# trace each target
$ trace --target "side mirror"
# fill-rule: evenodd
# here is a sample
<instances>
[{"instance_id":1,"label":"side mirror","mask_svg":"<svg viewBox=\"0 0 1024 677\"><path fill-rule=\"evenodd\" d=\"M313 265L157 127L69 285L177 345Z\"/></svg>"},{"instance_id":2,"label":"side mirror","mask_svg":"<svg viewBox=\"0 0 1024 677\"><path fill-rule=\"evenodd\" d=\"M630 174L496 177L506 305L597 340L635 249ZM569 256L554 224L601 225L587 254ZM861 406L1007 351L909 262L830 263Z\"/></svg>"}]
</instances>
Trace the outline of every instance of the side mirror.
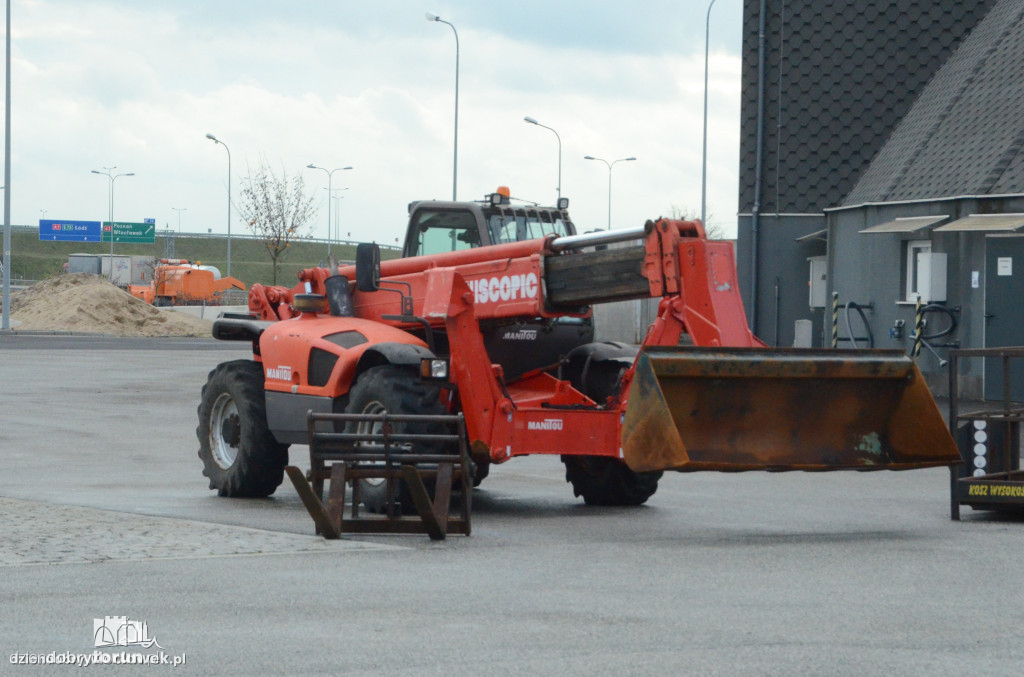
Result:
<instances>
[{"instance_id":1,"label":"side mirror","mask_svg":"<svg viewBox=\"0 0 1024 677\"><path fill-rule=\"evenodd\" d=\"M374 292L380 289L380 253L379 246L375 243L358 243L356 251L356 288L362 292Z\"/></svg>"}]
</instances>

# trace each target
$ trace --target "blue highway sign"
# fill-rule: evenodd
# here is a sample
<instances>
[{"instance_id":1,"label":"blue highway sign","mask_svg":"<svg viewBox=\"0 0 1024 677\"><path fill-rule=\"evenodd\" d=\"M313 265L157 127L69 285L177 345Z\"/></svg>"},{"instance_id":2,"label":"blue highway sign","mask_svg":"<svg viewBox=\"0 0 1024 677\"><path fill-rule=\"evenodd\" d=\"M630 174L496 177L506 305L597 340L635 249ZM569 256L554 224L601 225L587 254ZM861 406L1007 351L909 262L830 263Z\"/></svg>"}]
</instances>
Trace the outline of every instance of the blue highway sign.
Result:
<instances>
[{"instance_id":1,"label":"blue highway sign","mask_svg":"<svg viewBox=\"0 0 1024 677\"><path fill-rule=\"evenodd\" d=\"M96 221L46 220L39 220L39 239L45 241L101 242L101 222Z\"/></svg>"}]
</instances>

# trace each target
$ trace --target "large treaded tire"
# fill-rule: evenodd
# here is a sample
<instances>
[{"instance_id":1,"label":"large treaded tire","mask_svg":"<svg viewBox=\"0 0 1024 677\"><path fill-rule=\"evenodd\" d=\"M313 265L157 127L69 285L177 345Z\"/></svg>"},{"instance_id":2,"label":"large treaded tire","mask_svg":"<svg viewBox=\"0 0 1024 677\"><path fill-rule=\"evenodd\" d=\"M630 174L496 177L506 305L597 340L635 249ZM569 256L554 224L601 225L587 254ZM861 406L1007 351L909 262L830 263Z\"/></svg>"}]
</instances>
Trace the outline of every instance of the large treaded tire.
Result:
<instances>
[{"instance_id":1,"label":"large treaded tire","mask_svg":"<svg viewBox=\"0 0 1024 677\"><path fill-rule=\"evenodd\" d=\"M198 409L199 424L196 431L200 446L198 454L204 465L203 474L210 479L209 487L218 491L219 496L238 497L265 497L271 495L282 482L284 468L288 461L288 445L278 443L267 427L264 386L264 373L260 364L251 360L237 360L220 364L210 372Z\"/></svg>"},{"instance_id":2,"label":"large treaded tire","mask_svg":"<svg viewBox=\"0 0 1024 677\"><path fill-rule=\"evenodd\" d=\"M623 462L616 458L597 456L573 456L563 455L562 460L565 465L567 482L572 484L575 497L583 496L586 505L609 506L637 506L646 502L657 490L658 482L662 475L661 471L638 473L633 471Z\"/></svg>"},{"instance_id":3,"label":"large treaded tire","mask_svg":"<svg viewBox=\"0 0 1024 677\"><path fill-rule=\"evenodd\" d=\"M361 374L350 392L345 412L355 414L378 414L386 412L394 415L405 414L444 415L446 411L440 400L440 389L436 385L420 380L417 374L411 370L391 365L384 365L371 368ZM387 490L385 480L364 480L359 480L360 500L371 512L383 513L386 509ZM392 430L397 433L446 434L448 429L441 423L395 423ZM404 482L395 483L396 499L406 512L415 510ZM414 453L445 453L441 443L418 443L410 449ZM380 426L363 423L348 423L347 432L376 432ZM427 489L432 493L432 484L428 482Z\"/></svg>"},{"instance_id":4,"label":"large treaded tire","mask_svg":"<svg viewBox=\"0 0 1024 677\"><path fill-rule=\"evenodd\" d=\"M639 473L634 472L622 461L616 458L599 456L562 455L566 470L566 481L572 484L575 497L583 496L586 505L607 506L638 506L645 502L656 492L662 471ZM588 397L601 404L618 391L623 365L615 360L594 362L587 367L590 375L584 384L580 377L578 386ZM632 348L623 344L616 350L616 344L608 344L607 350L613 355L629 354Z\"/></svg>"}]
</instances>

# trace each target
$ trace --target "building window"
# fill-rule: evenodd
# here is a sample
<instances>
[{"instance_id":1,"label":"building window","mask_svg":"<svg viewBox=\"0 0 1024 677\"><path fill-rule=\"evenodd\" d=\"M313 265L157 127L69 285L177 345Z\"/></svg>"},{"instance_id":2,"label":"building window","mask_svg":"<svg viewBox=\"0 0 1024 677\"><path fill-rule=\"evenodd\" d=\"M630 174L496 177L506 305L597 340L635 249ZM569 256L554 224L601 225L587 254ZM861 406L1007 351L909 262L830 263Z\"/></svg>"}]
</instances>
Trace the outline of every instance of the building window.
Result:
<instances>
[{"instance_id":1,"label":"building window","mask_svg":"<svg viewBox=\"0 0 1024 677\"><path fill-rule=\"evenodd\" d=\"M914 240L906 242L906 254L904 266L905 290L905 302L916 302L916 297L919 292L918 285L918 274L921 264L921 254L931 254L931 244L930 240Z\"/></svg>"}]
</instances>

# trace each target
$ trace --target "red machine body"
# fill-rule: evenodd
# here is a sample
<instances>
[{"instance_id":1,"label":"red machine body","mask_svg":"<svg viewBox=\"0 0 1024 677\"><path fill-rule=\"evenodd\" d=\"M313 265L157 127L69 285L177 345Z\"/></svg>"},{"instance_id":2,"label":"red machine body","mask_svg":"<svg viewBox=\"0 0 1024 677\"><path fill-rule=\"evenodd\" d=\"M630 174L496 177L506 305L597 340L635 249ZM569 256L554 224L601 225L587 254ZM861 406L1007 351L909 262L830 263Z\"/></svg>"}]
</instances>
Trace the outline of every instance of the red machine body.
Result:
<instances>
[{"instance_id":1,"label":"red machine body","mask_svg":"<svg viewBox=\"0 0 1024 677\"><path fill-rule=\"evenodd\" d=\"M255 358L264 366L269 427L281 441L299 441L295 410L338 411L359 375L374 366L397 362L417 369L422 360L441 359L449 365L440 396L448 410L463 412L475 460L500 463L516 455L539 454L622 459L633 471L683 470L894 469L950 464L960 457L916 368L904 355L874 351L872 360L855 360L819 351L767 351L748 328L739 291L731 242L707 241L701 223L663 219L630 233L642 246L584 252L586 236L552 237L381 262L381 289L361 292L351 283L360 273L353 267L306 269L293 289L255 285L250 291L250 311L265 323L253 338ZM488 323L514 321L557 322L565 318L588 318L590 302L661 296L658 314L636 356L587 361L580 380L561 375L566 362L542 364L510 379L489 352L480 328ZM340 275L351 298L350 317L330 314L328 279ZM729 348L774 366L754 377L721 371L735 363ZM599 367L605 375L617 368L614 389L586 392L586 369ZM603 285L590 281L614 261L632 260L629 271ZM798 404L820 420L822 433L809 434L807 420L793 421ZM726 391L741 411L712 397ZM781 398L790 404L784 419L773 401ZM863 392L877 392L867 403Z\"/></svg>"}]
</instances>

